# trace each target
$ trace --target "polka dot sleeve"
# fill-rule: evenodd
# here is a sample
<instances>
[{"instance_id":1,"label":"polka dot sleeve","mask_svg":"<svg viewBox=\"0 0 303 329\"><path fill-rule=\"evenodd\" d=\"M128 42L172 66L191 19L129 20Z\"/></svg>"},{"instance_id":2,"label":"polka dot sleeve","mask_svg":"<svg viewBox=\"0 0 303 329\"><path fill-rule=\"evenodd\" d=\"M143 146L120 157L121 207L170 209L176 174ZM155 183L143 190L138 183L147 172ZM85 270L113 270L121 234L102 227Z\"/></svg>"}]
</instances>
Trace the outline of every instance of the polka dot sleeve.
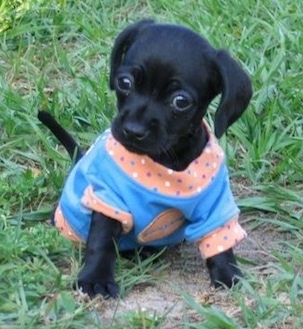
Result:
<instances>
[{"instance_id":1,"label":"polka dot sleeve","mask_svg":"<svg viewBox=\"0 0 303 329\"><path fill-rule=\"evenodd\" d=\"M236 246L240 241L244 239L247 235L245 231L240 225L238 221L238 216L236 216L225 224L225 225L212 232L206 236L202 239L198 241L198 246L203 258L206 259L213 256L223 252L231 248Z\"/></svg>"}]
</instances>

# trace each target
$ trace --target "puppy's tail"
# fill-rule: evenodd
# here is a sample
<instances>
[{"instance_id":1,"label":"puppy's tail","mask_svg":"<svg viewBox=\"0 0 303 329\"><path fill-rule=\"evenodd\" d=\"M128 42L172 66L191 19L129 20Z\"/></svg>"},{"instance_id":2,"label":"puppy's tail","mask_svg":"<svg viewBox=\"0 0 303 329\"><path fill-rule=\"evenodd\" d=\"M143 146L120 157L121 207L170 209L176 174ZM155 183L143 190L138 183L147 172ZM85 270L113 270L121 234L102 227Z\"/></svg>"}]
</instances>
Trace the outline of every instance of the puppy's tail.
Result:
<instances>
[{"instance_id":1,"label":"puppy's tail","mask_svg":"<svg viewBox=\"0 0 303 329\"><path fill-rule=\"evenodd\" d=\"M38 117L39 121L43 123L55 136L62 144L67 151L72 160L76 163L83 155L82 151L81 151L80 147L73 137L46 111L39 111L38 113Z\"/></svg>"}]
</instances>

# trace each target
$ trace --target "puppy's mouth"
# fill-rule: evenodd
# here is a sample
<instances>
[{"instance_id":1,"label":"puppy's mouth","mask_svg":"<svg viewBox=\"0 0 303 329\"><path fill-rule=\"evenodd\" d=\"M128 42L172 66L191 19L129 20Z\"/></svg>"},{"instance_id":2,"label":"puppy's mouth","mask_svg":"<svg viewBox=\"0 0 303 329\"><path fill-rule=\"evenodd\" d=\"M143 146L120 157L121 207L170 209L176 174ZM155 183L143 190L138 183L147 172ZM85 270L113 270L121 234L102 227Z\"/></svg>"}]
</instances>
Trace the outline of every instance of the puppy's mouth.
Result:
<instances>
[{"instance_id":1,"label":"puppy's mouth","mask_svg":"<svg viewBox=\"0 0 303 329\"><path fill-rule=\"evenodd\" d=\"M149 153L145 146L144 148L136 143L130 141L126 141L124 140L119 142L129 151L133 153L136 153L142 155L149 155Z\"/></svg>"},{"instance_id":2,"label":"puppy's mouth","mask_svg":"<svg viewBox=\"0 0 303 329\"><path fill-rule=\"evenodd\" d=\"M120 134L116 134L112 131L114 138L130 152L142 155L146 155L152 157L161 153L161 148L163 152L164 150L160 147L159 146L159 142L155 140L154 141L148 140L137 141L129 139L123 138L121 138Z\"/></svg>"},{"instance_id":3,"label":"puppy's mouth","mask_svg":"<svg viewBox=\"0 0 303 329\"><path fill-rule=\"evenodd\" d=\"M115 139L130 152L142 155L146 155L150 157L154 157L160 155L163 151L164 153L169 143L165 142L164 143L165 139L162 133L161 138L157 138L157 136L149 132L144 135L136 136L130 135L122 129L117 129L114 124L112 127L112 134Z\"/></svg>"}]
</instances>

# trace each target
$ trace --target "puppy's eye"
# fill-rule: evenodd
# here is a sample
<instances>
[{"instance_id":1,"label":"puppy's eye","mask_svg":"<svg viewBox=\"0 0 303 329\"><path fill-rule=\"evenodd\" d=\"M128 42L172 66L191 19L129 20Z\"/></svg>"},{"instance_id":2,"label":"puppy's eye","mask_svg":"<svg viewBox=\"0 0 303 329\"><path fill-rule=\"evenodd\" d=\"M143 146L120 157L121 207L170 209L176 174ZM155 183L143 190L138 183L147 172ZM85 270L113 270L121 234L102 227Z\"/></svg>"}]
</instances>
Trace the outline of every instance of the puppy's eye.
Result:
<instances>
[{"instance_id":1,"label":"puppy's eye","mask_svg":"<svg viewBox=\"0 0 303 329\"><path fill-rule=\"evenodd\" d=\"M115 85L117 90L125 94L129 94L132 89L134 85L134 77L130 74L122 74L118 76L115 81Z\"/></svg>"},{"instance_id":2,"label":"puppy's eye","mask_svg":"<svg viewBox=\"0 0 303 329\"><path fill-rule=\"evenodd\" d=\"M191 96L187 92L183 91L179 91L179 92L174 93L171 98L171 107L172 107L177 111L181 111L179 112L185 111L191 108L192 107L194 102Z\"/></svg>"}]
</instances>

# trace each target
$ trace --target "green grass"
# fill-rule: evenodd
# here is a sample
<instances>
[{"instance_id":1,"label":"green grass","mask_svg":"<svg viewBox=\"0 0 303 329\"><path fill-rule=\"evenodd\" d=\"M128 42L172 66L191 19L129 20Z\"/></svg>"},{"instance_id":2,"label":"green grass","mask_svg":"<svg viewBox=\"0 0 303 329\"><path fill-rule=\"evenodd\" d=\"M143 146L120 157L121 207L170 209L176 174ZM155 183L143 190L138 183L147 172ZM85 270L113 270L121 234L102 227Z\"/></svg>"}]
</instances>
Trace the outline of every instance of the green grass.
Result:
<instances>
[{"instance_id":1,"label":"green grass","mask_svg":"<svg viewBox=\"0 0 303 329\"><path fill-rule=\"evenodd\" d=\"M152 17L160 21L184 24L204 35L217 47L227 48L245 67L253 79L254 96L249 109L221 141L226 151L232 178L243 183L249 192L238 191L240 207L244 213L254 211L263 212L250 226L269 225L273 230L290 232L290 241L280 241L284 251L268 251L273 257L274 274L261 277L252 271L242 287L231 292L238 311L236 315L230 315L218 308L202 305L184 293L184 299L191 308L200 314L203 322L199 324L186 320L184 328L302 328L303 322L302 230L303 210L303 92L302 50L303 40L302 24L303 6L301 1L271 0L260 1L250 0L185 0L181 1L163 0L126 0L122 1L96 0L80 1L54 0L11 1L3 0L0 5L0 289L0 328L103 328L91 302L75 300L71 286L80 265L81 249L75 248L48 225L47 219L58 197L70 164L67 155L36 119L37 110L44 109L52 113L76 136L83 146L88 146L99 132L108 126L115 112L115 99L108 87L109 55L115 36L127 24L143 17ZM125 295L136 284L153 283L158 266L151 261L130 263L119 259L119 280ZM124 328L161 328L161 319L155 314L150 315L143 311L126 314ZM210 120L216 106L215 102L211 105Z\"/></svg>"}]
</instances>

